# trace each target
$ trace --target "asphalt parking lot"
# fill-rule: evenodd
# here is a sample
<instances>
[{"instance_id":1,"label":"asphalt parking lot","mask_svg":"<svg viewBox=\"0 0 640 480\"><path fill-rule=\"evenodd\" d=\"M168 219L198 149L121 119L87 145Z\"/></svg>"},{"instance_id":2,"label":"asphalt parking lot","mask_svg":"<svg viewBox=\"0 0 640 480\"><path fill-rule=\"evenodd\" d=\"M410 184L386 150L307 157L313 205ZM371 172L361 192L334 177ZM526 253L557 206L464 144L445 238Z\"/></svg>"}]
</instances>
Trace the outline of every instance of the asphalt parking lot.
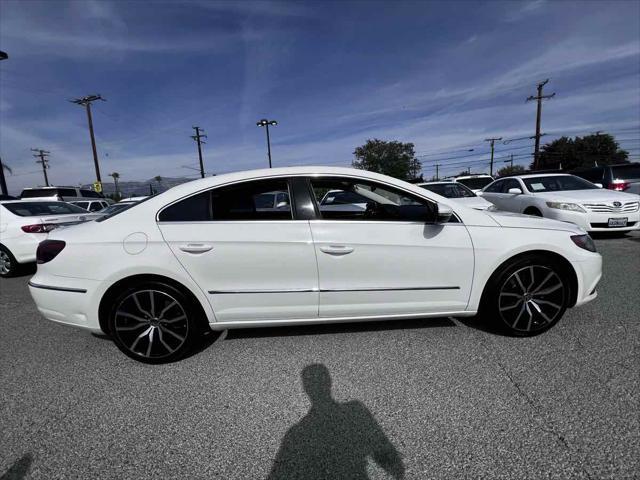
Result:
<instances>
[{"instance_id":1,"label":"asphalt parking lot","mask_svg":"<svg viewBox=\"0 0 640 480\"><path fill-rule=\"evenodd\" d=\"M203 345L202 350L175 364L152 366L137 363L122 355L109 340L42 320L27 292L28 276L0 281L0 478L80 479L125 478L263 479L502 478L638 478L640 470L640 234L595 240L604 258L604 275L596 302L570 311L554 329L533 339L502 338L474 322L450 319L235 331Z\"/></svg>"}]
</instances>

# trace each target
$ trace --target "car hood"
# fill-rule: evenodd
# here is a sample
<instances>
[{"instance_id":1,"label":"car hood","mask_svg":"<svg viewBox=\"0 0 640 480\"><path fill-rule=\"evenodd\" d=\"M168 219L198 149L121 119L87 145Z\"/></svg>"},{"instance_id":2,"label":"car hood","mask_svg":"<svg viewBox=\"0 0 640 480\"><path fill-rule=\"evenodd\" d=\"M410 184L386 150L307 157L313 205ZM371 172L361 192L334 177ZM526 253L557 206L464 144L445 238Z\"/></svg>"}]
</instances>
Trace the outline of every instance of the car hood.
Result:
<instances>
[{"instance_id":1,"label":"car hood","mask_svg":"<svg viewBox=\"0 0 640 480\"><path fill-rule=\"evenodd\" d=\"M496 210L494 211L485 211L485 213L501 226L511 228L522 228L541 229L567 231L579 234L585 233L582 229L573 223L565 222L540 217Z\"/></svg>"},{"instance_id":2,"label":"car hood","mask_svg":"<svg viewBox=\"0 0 640 480\"><path fill-rule=\"evenodd\" d=\"M452 198L448 200L465 206L474 209L485 210L493 204L480 197L463 197L461 198Z\"/></svg>"},{"instance_id":3,"label":"car hood","mask_svg":"<svg viewBox=\"0 0 640 480\"><path fill-rule=\"evenodd\" d=\"M615 201L626 202L636 201L640 200L640 196L632 194L605 189L590 189L588 190L575 190L569 191L547 192L534 193L534 196L547 200L577 203L584 203L611 202Z\"/></svg>"}]
</instances>

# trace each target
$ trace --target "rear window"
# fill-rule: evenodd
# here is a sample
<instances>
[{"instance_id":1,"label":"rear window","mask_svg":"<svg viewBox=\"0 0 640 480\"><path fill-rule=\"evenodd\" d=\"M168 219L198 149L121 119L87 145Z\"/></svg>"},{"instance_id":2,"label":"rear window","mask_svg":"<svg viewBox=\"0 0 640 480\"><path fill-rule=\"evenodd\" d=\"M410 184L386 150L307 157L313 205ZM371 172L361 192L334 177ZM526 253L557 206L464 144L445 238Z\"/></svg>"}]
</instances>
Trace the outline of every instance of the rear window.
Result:
<instances>
[{"instance_id":1,"label":"rear window","mask_svg":"<svg viewBox=\"0 0 640 480\"><path fill-rule=\"evenodd\" d=\"M28 216L42 216L68 214L78 214L87 213L87 211L81 208L71 204L62 202L14 202L1 204L13 214L23 217Z\"/></svg>"},{"instance_id":2,"label":"rear window","mask_svg":"<svg viewBox=\"0 0 640 480\"><path fill-rule=\"evenodd\" d=\"M624 165L611 167L613 180L617 180L640 179L640 164L630 164L628 165Z\"/></svg>"},{"instance_id":3,"label":"rear window","mask_svg":"<svg viewBox=\"0 0 640 480\"><path fill-rule=\"evenodd\" d=\"M462 184L456 183L449 183L447 184L439 184L421 185L422 188L426 189L438 194L447 198L463 198L474 197L476 196L469 188Z\"/></svg>"},{"instance_id":4,"label":"rear window","mask_svg":"<svg viewBox=\"0 0 640 480\"><path fill-rule=\"evenodd\" d=\"M493 182L493 179L490 177L477 177L479 178L457 179L455 181L464 185L473 190L481 189Z\"/></svg>"}]
</instances>

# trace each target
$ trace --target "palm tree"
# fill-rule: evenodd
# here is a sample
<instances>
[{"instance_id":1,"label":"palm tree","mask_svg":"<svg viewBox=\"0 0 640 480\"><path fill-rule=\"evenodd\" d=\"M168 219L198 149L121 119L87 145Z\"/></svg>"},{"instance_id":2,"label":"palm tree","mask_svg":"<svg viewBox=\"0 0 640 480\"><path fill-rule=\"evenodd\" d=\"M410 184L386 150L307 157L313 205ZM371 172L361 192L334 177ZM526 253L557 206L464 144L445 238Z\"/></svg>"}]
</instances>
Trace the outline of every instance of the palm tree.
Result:
<instances>
[{"instance_id":1,"label":"palm tree","mask_svg":"<svg viewBox=\"0 0 640 480\"><path fill-rule=\"evenodd\" d=\"M120 177L120 174L117 172L113 172L108 175L110 176L114 179L115 195L115 196L119 197L120 196L119 192L119 188L118 181Z\"/></svg>"},{"instance_id":2,"label":"palm tree","mask_svg":"<svg viewBox=\"0 0 640 480\"><path fill-rule=\"evenodd\" d=\"M158 191L160 191L162 179L162 177L158 175L159 176L155 176L154 179L158 184Z\"/></svg>"}]
</instances>

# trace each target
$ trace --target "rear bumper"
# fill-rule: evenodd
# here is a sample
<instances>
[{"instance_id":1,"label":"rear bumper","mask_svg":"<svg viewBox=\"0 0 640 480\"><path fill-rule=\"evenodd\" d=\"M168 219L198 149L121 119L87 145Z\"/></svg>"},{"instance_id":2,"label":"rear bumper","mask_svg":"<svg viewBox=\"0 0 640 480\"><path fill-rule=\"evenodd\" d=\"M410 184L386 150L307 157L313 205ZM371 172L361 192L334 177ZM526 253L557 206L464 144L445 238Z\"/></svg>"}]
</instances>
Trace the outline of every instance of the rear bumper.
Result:
<instances>
[{"instance_id":1,"label":"rear bumper","mask_svg":"<svg viewBox=\"0 0 640 480\"><path fill-rule=\"evenodd\" d=\"M9 239L2 239L2 242L15 258L17 262L22 264L27 263L31 263L36 261L36 253L39 243L47 238L48 234L47 233L31 234L25 234Z\"/></svg>"},{"instance_id":2,"label":"rear bumper","mask_svg":"<svg viewBox=\"0 0 640 480\"><path fill-rule=\"evenodd\" d=\"M98 287L98 282L90 280L52 276L41 276L35 275L29 283L29 291L40 313L47 319L62 324L88 330L95 333L102 333L99 325L97 308L95 308L92 299Z\"/></svg>"}]
</instances>

